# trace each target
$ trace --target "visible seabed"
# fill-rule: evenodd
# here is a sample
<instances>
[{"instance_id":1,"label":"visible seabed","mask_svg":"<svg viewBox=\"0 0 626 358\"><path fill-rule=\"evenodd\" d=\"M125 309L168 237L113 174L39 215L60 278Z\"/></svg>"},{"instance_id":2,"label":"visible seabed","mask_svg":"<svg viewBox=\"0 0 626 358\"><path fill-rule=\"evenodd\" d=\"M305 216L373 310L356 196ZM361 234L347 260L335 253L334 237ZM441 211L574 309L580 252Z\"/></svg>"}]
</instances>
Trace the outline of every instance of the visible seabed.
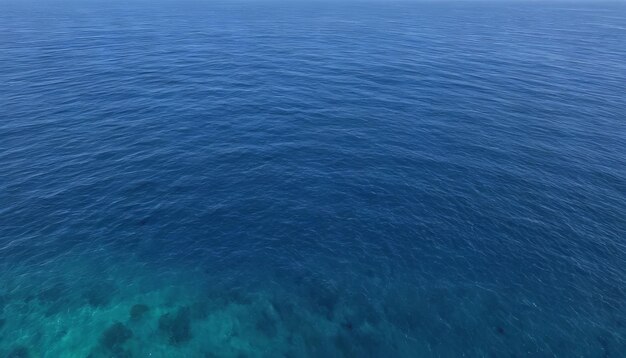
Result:
<instances>
[{"instance_id":1,"label":"visible seabed","mask_svg":"<svg viewBox=\"0 0 626 358\"><path fill-rule=\"evenodd\" d=\"M548 308L514 292L499 292L497 288L447 282L418 284L410 279L371 277L350 283L313 274L300 276L260 270L255 272L214 271L198 268L178 268L167 270L135 262L119 262L115 265L98 264L69 260L60 267L42 266L40 272L22 271L16 266L3 270L0 300L0 356L7 357L372 357L386 356L427 357L469 356L476 357L557 356L618 357L626 350L624 318L614 306L601 307L593 314L581 311L578 315Z\"/></svg>"}]
</instances>

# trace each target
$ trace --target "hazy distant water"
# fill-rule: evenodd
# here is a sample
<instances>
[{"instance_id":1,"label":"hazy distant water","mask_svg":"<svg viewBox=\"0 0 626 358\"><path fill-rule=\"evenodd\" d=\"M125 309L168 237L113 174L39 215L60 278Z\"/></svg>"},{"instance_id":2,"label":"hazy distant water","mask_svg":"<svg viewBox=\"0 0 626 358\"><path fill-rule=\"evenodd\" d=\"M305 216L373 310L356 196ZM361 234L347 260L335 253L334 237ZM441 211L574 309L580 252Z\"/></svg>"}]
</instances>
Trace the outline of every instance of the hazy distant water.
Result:
<instances>
[{"instance_id":1,"label":"hazy distant water","mask_svg":"<svg viewBox=\"0 0 626 358\"><path fill-rule=\"evenodd\" d=\"M435 3L381 2L332 4L240 3L69 2L0 3L0 357L549 357L623 357L626 350L626 5L622 3Z\"/></svg>"}]
</instances>

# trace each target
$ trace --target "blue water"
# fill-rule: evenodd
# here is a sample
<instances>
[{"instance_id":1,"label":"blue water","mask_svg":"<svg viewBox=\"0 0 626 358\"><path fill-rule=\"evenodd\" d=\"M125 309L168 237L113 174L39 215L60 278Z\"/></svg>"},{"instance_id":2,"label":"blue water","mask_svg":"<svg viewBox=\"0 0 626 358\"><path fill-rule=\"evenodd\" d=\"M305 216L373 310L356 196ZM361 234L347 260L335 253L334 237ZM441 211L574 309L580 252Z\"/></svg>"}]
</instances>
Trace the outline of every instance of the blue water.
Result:
<instances>
[{"instance_id":1,"label":"blue water","mask_svg":"<svg viewBox=\"0 0 626 358\"><path fill-rule=\"evenodd\" d=\"M0 357L624 357L626 353L626 3L392 2L293 3L281 2L29 2L6 0L0 3Z\"/></svg>"}]
</instances>

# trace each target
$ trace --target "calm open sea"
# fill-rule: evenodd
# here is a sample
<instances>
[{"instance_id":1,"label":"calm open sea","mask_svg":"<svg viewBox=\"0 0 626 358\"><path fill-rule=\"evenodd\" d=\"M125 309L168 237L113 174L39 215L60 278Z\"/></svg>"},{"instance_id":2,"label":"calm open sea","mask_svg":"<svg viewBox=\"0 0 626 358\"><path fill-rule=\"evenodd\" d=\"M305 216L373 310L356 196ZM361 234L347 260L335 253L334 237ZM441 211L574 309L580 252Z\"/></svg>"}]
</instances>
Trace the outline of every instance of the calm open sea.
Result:
<instances>
[{"instance_id":1,"label":"calm open sea","mask_svg":"<svg viewBox=\"0 0 626 358\"><path fill-rule=\"evenodd\" d=\"M73 1L0 1L0 357L388 357L624 357L626 350L626 3L396 2L349 2Z\"/></svg>"}]
</instances>

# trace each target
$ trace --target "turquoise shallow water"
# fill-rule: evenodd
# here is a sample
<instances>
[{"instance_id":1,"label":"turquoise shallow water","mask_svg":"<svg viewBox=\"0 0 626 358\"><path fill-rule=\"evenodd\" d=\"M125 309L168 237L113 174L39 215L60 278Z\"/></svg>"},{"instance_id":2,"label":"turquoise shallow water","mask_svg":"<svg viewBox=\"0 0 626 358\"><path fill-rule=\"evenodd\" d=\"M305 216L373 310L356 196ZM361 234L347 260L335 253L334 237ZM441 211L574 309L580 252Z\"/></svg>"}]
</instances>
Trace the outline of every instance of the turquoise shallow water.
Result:
<instances>
[{"instance_id":1,"label":"turquoise shallow water","mask_svg":"<svg viewBox=\"0 0 626 358\"><path fill-rule=\"evenodd\" d=\"M623 3L465 3L353 2L347 3L199 2L1 2L0 12L0 357L622 357L626 351L626 213L626 8Z\"/></svg>"}]
</instances>

